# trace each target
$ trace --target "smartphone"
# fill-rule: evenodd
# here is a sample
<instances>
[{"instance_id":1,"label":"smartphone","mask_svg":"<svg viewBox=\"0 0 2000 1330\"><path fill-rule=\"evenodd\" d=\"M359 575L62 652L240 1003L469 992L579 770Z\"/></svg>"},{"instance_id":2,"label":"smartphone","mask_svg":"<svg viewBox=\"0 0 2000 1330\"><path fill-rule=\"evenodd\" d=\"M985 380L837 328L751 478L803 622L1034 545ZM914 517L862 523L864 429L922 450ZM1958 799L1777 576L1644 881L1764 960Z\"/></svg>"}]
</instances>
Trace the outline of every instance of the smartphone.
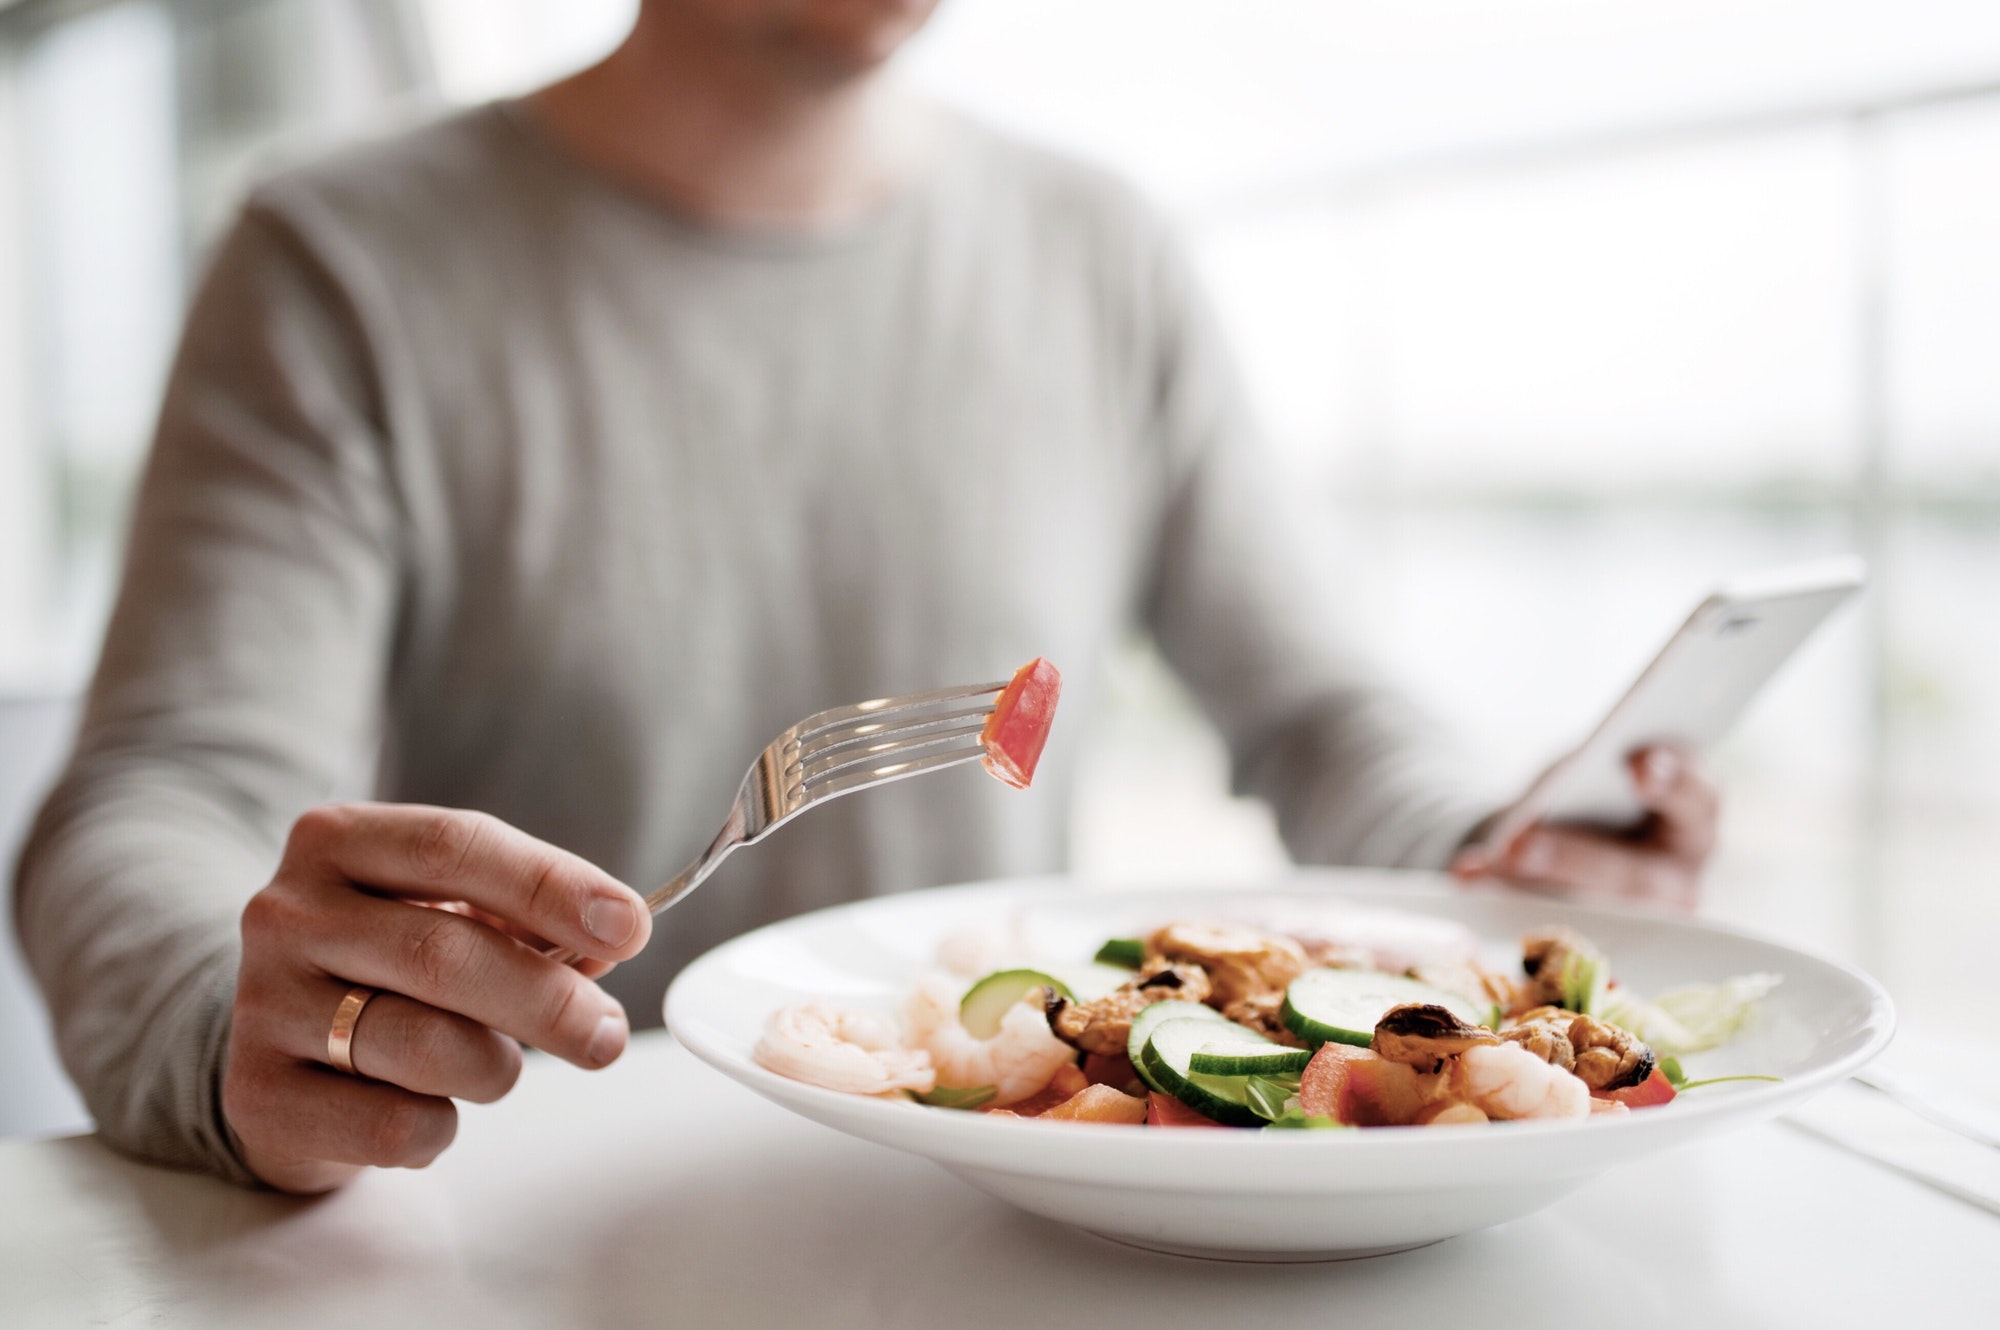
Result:
<instances>
[{"instance_id":1,"label":"smartphone","mask_svg":"<svg viewBox=\"0 0 2000 1330\"><path fill-rule=\"evenodd\" d=\"M1814 631L1865 584L1865 566L1859 558L1844 557L1766 571L1733 581L1704 599L1584 742L1547 769L1481 838L1484 847L1497 852L1537 821L1553 821L1620 830L1636 827L1646 814L1636 795L1628 758L1638 749L1667 742L1697 753L1723 738L1758 692Z\"/></svg>"}]
</instances>

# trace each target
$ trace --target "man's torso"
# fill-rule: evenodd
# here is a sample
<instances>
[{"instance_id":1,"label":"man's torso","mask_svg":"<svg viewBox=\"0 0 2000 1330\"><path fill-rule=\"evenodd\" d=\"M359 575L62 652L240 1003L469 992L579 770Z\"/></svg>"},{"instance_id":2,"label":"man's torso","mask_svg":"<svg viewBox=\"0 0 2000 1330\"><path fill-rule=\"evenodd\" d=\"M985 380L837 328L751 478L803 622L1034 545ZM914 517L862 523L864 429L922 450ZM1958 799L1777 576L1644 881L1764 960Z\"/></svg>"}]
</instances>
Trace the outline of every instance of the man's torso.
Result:
<instances>
[{"instance_id":1,"label":"man's torso","mask_svg":"<svg viewBox=\"0 0 2000 1330\"><path fill-rule=\"evenodd\" d=\"M947 153L880 214L839 235L776 241L717 236L588 171L507 106L449 121L353 171L334 167L275 187L268 196L341 272L364 327L408 550L386 713L383 797L480 808L597 861L644 892L680 868L715 832L746 764L770 736L811 710L887 693L996 678L1038 653L1066 670L1065 712L1035 789L1016 794L965 768L819 809L733 862L668 918L648 954L612 978L640 1022L651 1019L666 975L715 941L769 919L856 896L1060 863L1079 720L1089 712L1103 649L1134 617L1167 479L1147 418L1158 372L1147 343L1142 213L1089 174L962 128Z\"/></svg>"}]
</instances>

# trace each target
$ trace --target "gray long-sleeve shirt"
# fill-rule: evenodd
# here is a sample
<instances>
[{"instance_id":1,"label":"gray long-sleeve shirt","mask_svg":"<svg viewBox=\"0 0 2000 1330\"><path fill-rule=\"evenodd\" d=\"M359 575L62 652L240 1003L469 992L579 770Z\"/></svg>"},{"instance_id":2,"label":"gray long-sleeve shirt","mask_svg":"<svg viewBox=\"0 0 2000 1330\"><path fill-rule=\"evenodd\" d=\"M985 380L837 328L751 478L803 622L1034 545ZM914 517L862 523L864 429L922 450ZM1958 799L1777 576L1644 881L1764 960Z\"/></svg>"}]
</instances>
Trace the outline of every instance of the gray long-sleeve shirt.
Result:
<instances>
[{"instance_id":1,"label":"gray long-sleeve shirt","mask_svg":"<svg viewBox=\"0 0 2000 1330\"><path fill-rule=\"evenodd\" d=\"M1066 671L1062 716L1032 792L1016 794L965 768L827 806L738 857L660 924L651 949L606 981L644 1025L674 970L714 942L772 918L869 894L1060 866L1077 749L1109 644L1145 626L1227 737L1240 787L1271 799L1293 852L1318 861L1436 865L1474 820L1412 715L1340 647L1309 563L1288 538L1217 332L1165 230L1130 193L1094 172L961 124L928 170L867 221L806 239L745 238L706 230L566 156L520 104L481 109L284 177L259 190L218 252L189 317L137 506L124 582L73 759L23 854L17 911L25 949L50 1000L64 1057L108 1140L142 1156L244 1177L220 1122L218 1094L244 901L270 877L291 820L333 791L380 736L380 797L485 809L646 889L675 872L713 835L748 759L773 733L809 711L866 697L998 676L1039 653Z\"/></svg>"}]
</instances>

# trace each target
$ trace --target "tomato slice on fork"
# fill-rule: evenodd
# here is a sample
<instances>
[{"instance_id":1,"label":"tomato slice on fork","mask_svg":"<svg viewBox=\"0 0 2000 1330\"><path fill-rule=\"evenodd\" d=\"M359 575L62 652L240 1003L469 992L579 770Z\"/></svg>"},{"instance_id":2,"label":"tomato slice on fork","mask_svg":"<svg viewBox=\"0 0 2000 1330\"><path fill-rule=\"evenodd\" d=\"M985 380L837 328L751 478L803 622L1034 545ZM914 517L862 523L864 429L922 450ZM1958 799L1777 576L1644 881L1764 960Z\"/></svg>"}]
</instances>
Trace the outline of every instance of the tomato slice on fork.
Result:
<instances>
[{"instance_id":1,"label":"tomato slice on fork","mask_svg":"<svg viewBox=\"0 0 2000 1330\"><path fill-rule=\"evenodd\" d=\"M981 762L995 777L1016 788L1029 787L1053 721L1061 686L1060 672L1044 658L1039 657L1019 669L1002 691L980 735L985 754Z\"/></svg>"}]
</instances>

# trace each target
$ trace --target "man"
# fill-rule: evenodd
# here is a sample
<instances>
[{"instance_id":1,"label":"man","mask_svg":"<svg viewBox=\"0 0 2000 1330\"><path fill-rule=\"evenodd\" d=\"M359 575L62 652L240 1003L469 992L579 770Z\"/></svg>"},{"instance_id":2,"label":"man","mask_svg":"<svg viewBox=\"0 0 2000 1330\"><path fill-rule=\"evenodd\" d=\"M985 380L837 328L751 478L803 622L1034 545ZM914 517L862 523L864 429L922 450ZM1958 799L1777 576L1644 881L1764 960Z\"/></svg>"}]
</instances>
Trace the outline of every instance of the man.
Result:
<instances>
[{"instance_id":1,"label":"man","mask_svg":"<svg viewBox=\"0 0 2000 1330\"><path fill-rule=\"evenodd\" d=\"M1224 352L1172 244L1130 193L1097 175L903 100L880 69L929 13L927 0L647 0L629 40L603 64L522 102L484 109L274 182L252 199L192 308L135 518L130 561L76 753L23 855L18 919L72 1070L109 1141L144 1156L301 1192L331 1188L366 1165L423 1165L451 1140L457 1098L487 1102L511 1088L523 1041L590 1068L619 1056L632 1010L650 1021L671 971L711 943L767 919L864 894L1059 864L1077 729L1097 694L1096 663L1128 625L1146 625L1228 738L1240 787L1271 798L1293 851L1316 861L1443 866L1487 807L1459 795L1420 727L1327 636L1322 605L1283 535ZM654 929L626 882L657 883L707 841L749 754L788 722L825 705L992 675L1040 653L1069 671L1066 723L1027 797L959 772L836 803L741 857ZM1686 896L1706 851L1714 813L1707 787L1665 753L1642 771L1657 827L1631 843L1542 828L1498 871L1547 884ZM379 804L324 807L352 756L380 734ZM588 958L573 971L511 940L549 940Z\"/></svg>"}]
</instances>

